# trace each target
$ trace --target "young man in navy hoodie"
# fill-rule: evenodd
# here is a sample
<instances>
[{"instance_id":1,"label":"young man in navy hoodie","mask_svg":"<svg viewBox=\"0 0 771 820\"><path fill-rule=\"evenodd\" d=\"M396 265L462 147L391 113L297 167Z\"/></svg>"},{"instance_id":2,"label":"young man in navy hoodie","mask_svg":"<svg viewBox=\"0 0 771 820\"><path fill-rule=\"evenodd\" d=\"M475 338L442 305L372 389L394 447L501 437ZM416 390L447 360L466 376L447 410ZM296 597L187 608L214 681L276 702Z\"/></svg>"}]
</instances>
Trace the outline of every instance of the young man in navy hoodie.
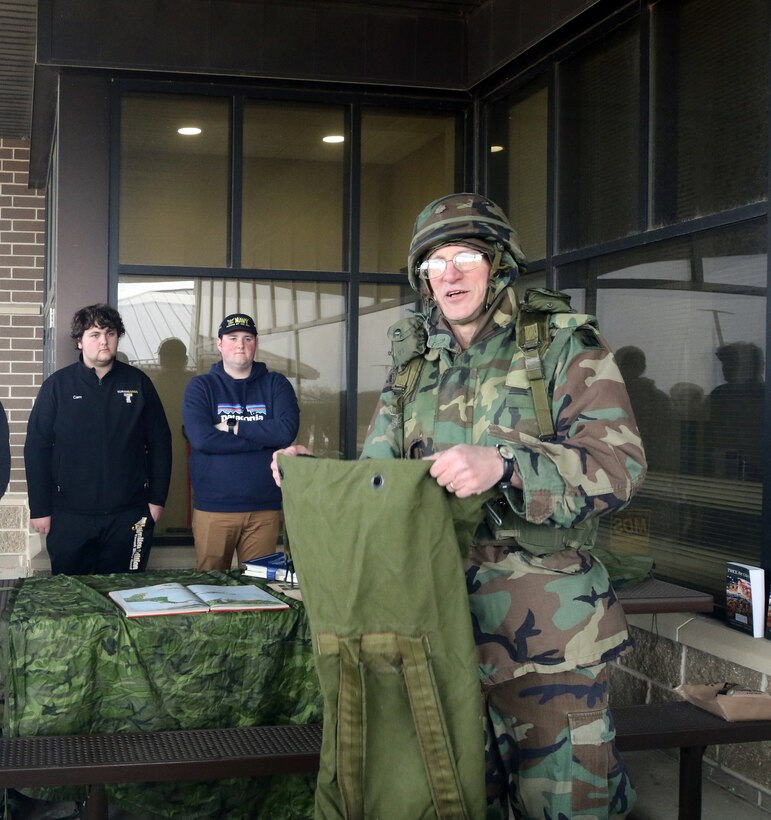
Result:
<instances>
[{"instance_id":1,"label":"young man in navy hoodie","mask_svg":"<svg viewBox=\"0 0 771 820\"><path fill-rule=\"evenodd\" d=\"M217 346L222 360L212 366L210 373L194 377L187 386L183 400L183 419L185 434L191 447L190 473L193 495L193 532L199 569L229 569L235 551L240 562L275 551L280 523L281 495L271 475L271 461L274 450L289 446L297 434L299 426L299 408L293 388L285 376L268 370L264 363L254 361L257 348L257 330L252 317L237 312L224 318L219 328Z\"/></svg>"}]
</instances>

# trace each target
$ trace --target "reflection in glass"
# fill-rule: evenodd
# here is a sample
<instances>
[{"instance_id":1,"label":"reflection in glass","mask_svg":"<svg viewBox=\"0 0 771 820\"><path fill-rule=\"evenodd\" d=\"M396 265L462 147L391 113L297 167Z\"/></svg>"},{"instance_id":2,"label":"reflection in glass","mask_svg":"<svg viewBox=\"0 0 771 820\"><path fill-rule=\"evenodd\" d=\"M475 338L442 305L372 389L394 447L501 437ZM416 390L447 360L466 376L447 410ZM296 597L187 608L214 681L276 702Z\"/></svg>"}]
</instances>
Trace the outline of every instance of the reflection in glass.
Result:
<instances>
[{"instance_id":1,"label":"reflection in glass","mask_svg":"<svg viewBox=\"0 0 771 820\"><path fill-rule=\"evenodd\" d=\"M421 115L391 110L365 110L362 117L361 176L360 269L369 272L397 272L406 270L406 260L415 216L429 201L455 191L456 172L455 117L439 115Z\"/></svg>"},{"instance_id":2,"label":"reflection in glass","mask_svg":"<svg viewBox=\"0 0 771 820\"><path fill-rule=\"evenodd\" d=\"M706 398L704 415L707 427L705 438L709 448L705 454L707 472L720 477L744 481L761 481L763 472L763 448L762 425L765 389L763 380L764 358L762 348L757 344L744 340L721 344L714 353L720 363L722 382L712 389Z\"/></svg>"},{"instance_id":3,"label":"reflection in glass","mask_svg":"<svg viewBox=\"0 0 771 820\"><path fill-rule=\"evenodd\" d=\"M517 92L517 94L498 103L490 110L488 118L487 190L490 197L503 208L519 235L524 250L529 260L541 259L546 257L548 90L543 79Z\"/></svg>"},{"instance_id":4,"label":"reflection in glass","mask_svg":"<svg viewBox=\"0 0 771 820\"><path fill-rule=\"evenodd\" d=\"M415 308L415 294L409 286L373 285L362 285L360 289L359 309L358 386L357 425L357 456L361 451L368 427L391 364L390 345L386 332L390 325L409 314L410 310Z\"/></svg>"},{"instance_id":5,"label":"reflection in glass","mask_svg":"<svg viewBox=\"0 0 771 820\"><path fill-rule=\"evenodd\" d=\"M566 266L559 270L559 285L581 294L589 312L597 313L603 333L616 353L649 458L650 473L626 513L640 530L631 543L612 519L601 524L601 545L623 553L624 545L652 554L661 574L707 589L719 598L724 595L724 562L731 559L758 565L760 558L763 463L764 361L766 326L766 222L760 220L737 227L725 228Z\"/></svg>"},{"instance_id":6,"label":"reflection in glass","mask_svg":"<svg viewBox=\"0 0 771 820\"><path fill-rule=\"evenodd\" d=\"M344 116L341 108L290 103L277 104L251 101L244 106L242 264L245 268L343 271L343 174L344 142L325 142L324 137L344 134Z\"/></svg>"},{"instance_id":7,"label":"reflection in glass","mask_svg":"<svg viewBox=\"0 0 771 820\"><path fill-rule=\"evenodd\" d=\"M229 188L229 100L166 94L126 94L121 102L120 235L120 263L127 264L194 266L223 266L227 264ZM201 129L201 134L184 136L178 133L178 128L193 123Z\"/></svg>"},{"instance_id":8,"label":"reflection in glass","mask_svg":"<svg viewBox=\"0 0 771 820\"><path fill-rule=\"evenodd\" d=\"M181 402L184 390L192 374L188 366L187 348L185 342L175 337L170 337L161 342L157 349L157 366L146 370L153 381L164 408L172 434L172 477L164 514L159 522L158 534L185 534L190 531L192 511L187 486L187 451L183 431Z\"/></svg>"},{"instance_id":9,"label":"reflection in glass","mask_svg":"<svg viewBox=\"0 0 771 820\"><path fill-rule=\"evenodd\" d=\"M303 282L207 279L181 280L175 278L122 276L118 287L118 307L127 330L119 345L131 364L143 369L157 385L172 429L174 462L172 490L158 533L168 535L190 531L190 502L187 485L187 458L181 422L181 404L184 387L194 374L207 372L220 358L216 345L218 326L225 315L241 310L253 316L259 331L257 359L288 377L294 388L301 408L301 427L297 441L311 447L317 454L331 456L340 454L344 350L344 299L341 285Z\"/></svg>"}]
</instances>

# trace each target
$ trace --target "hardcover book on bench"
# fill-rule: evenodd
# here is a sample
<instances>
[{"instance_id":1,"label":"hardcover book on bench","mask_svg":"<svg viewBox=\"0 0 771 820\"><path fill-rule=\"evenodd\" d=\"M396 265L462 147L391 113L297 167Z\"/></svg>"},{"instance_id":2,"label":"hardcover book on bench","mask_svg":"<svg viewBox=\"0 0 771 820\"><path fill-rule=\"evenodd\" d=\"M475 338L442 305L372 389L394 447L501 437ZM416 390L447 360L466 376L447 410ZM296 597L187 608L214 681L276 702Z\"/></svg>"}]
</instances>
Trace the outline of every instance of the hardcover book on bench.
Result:
<instances>
[{"instance_id":1,"label":"hardcover book on bench","mask_svg":"<svg viewBox=\"0 0 771 820\"><path fill-rule=\"evenodd\" d=\"M290 580L294 574L291 561L287 559L286 553L279 551L269 555L263 556L243 562L245 567L244 572L245 575L273 581L283 581Z\"/></svg>"},{"instance_id":2,"label":"hardcover book on bench","mask_svg":"<svg viewBox=\"0 0 771 820\"><path fill-rule=\"evenodd\" d=\"M738 562L727 562L726 567L726 616L728 625L756 637L763 637L765 633L767 603L765 584L765 573L762 568Z\"/></svg>"}]
</instances>

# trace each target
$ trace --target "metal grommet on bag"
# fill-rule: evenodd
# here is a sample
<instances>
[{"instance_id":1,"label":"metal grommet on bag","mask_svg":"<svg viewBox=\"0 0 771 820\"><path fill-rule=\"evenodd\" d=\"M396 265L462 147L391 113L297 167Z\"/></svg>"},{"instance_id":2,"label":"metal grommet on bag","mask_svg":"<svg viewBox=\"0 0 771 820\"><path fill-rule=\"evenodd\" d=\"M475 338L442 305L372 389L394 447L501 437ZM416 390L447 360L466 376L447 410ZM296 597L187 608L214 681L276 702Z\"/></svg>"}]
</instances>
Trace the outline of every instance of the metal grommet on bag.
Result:
<instances>
[{"instance_id":1,"label":"metal grommet on bag","mask_svg":"<svg viewBox=\"0 0 771 820\"><path fill-rule=\"evenodd\" d=\"M381 488L384 486L385 480L384 475L377 473L371 478L371 486L376 490Z\"/></svg>"}]
</instances>

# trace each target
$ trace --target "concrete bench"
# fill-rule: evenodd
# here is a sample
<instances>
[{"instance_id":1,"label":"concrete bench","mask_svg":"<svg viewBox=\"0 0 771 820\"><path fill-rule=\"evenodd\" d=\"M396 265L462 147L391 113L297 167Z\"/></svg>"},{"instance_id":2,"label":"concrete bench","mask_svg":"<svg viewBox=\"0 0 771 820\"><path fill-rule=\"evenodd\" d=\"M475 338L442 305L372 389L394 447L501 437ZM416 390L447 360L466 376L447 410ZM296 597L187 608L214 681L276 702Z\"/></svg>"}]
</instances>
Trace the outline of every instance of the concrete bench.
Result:
<instances>
[{"instance_id":1,"label":"concrete bench","mask_svg":"<svg viewBox=\"0 0 771 820\"><path fill-rule=\"evenodd\" d=\"M680 752L679 807L678 820L699 820L701 816L702 794L702 757L707 746L764 741L771 740L771 720L728 722L685 701L666 703L611 707L617 733L616 742L621 752L655 749L679 748Z\"/></svg>"},{"instance_id":2,"label":"concrete bench","mask_svg":"<svg viewBox=\"0 0 771 820\"><path fill-rule=\"evenodd\" d=\"M108 813L105 785L115 783L203 780L288 774L316 774L318 770L321 735L321 725L285 725L277 726L103 734L94 735L6 737L0 738L0 788L26 788L82 785L87 787L83 817L89 820L106 820Z\"/></svg>"}]
</instances>

